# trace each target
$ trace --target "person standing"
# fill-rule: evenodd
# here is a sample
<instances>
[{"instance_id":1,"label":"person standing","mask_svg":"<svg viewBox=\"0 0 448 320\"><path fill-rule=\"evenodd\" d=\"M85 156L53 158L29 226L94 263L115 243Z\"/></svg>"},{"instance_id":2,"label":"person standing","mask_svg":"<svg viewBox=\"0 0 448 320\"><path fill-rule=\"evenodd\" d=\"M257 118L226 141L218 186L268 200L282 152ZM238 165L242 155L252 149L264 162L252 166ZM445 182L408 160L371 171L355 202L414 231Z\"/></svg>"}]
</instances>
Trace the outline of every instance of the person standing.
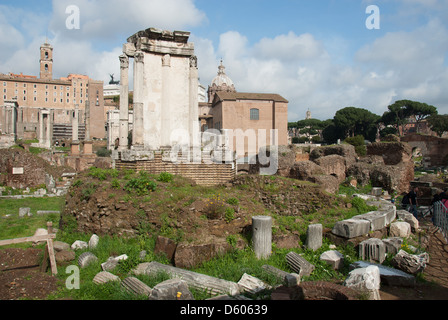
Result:
<instances>
[{"instance_id":1,"label":"person standing","mask_svg":"<svg viewBox=\"0 0 448 320\"><path fill-rule=\"evenodd\" d=\"M418 187L414 187L408 194L409 202L407 210L413 214L415 218L418 218L417 208L418 202L417 204L417 199Z\"/></svg>"}]
</instances>

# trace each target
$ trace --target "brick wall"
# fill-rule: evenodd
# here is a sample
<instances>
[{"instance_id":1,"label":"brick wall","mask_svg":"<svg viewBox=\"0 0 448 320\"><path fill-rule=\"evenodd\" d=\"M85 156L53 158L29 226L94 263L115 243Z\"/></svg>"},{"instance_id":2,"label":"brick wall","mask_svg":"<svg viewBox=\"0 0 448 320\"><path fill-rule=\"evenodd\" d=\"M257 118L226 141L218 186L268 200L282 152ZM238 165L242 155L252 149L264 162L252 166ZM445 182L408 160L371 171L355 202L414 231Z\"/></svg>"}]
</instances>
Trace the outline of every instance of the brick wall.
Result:
<instances>
[{"instance_id":1,"label":"brick wall","mask_svg":"<svg viewBox=\"0 0 448 320\"><path fill-rule=\"evenodd\" d=\"M431 136L416 134L413 134L402 137L401 140L402 142L406 142L413 148L419 148L424 158L426 163L430 166L444 166L448 165L447 158L448 160L448 139Z\"/></svg>"},{"instance_id":2,"label":"brick wall","mask_svg":"<svg viewBox=\"0 0 448 320\"><path fill-rule=\"evenodd\" d=\"M164 161L163 162L161 153L156 152L153 160L127 162L119 160L115 160L115 169L130 169L138 171L144 170L151 174L159 174L163 172L167 172L194 180L197 184L206 186L215 185L226 183L234 179L236 174L236 167L235 163L231 164L209 164L203 163L199 164L195 163L182 163L176 164L172 162Z\"/></svg>"}]
</instances>

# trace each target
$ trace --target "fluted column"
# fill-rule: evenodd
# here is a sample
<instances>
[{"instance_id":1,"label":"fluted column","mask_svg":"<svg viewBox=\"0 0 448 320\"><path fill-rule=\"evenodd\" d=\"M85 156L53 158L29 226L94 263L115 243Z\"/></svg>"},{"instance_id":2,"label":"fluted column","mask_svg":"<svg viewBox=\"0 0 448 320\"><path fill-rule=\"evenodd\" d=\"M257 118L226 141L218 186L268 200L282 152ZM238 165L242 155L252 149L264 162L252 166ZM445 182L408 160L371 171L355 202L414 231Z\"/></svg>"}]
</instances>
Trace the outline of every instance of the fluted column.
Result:
<instances>
[{"instance_id":1,"label":"fluted column","mask_svg":"<svg viewBox=\"0 0 448 320\"><path fill-rule=\"evenodd\" d=\"M144 121L143 114L143 104L142 97L144 85L143 79L144 75L144 53L140 51L136 51L134 58L134 93L133 97L134 113L133 142L133 146L139 146L143 147L144 143L144 129L143 125Z\"/></svg>"},{"instance_id":2,"label":"fluted column","mask_svg":"<svg viewBox=\"0 0 448 320\"><path fill-rule=\"evenodd\" d=\"M120 95L119 118L119 124L120 122L119 131L119 150L124 150L128 149L129 118L129 103L128 99L129 91L129 75L128 77L129 70L129 57L124 54L119 56L120 62Z\"/></svg>"}]
</instances>

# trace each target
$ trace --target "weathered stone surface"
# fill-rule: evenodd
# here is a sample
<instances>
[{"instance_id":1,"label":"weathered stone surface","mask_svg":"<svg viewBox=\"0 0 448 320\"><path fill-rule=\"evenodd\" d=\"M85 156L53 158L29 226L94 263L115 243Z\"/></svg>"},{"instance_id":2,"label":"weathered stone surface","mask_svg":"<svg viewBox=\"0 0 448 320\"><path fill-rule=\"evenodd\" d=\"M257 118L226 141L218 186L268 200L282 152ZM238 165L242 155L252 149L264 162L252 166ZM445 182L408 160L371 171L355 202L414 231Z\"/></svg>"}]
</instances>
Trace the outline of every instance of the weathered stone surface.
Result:
<instances>
[{"instance_id":1,"label":"weathered stone surface","mask_svg":"<svg viewBox=\"0 0 448 320\"><path fill-rule=\"evenodd\" d=\"M367 294L368 300L381 300L379 292L381 279L380 278L380 272L377 266L372 265L365 268L360 268L352 270L345 281L344 285L350 288L357 290L362 293Z\"/></svg>"},{"instance_id":2,"label":"weathered stone surface","mask_svg":"<svg viewBox=\"0 0 448 320\"><path fill-rule=\"evenodd\" d=\"M153 288L149 297L149 300L195 300L187 285L187 283L181 279L176 278L174 279L170 279L162 282L158 284Z\"/></svg>"},{"instance_id":3,"label":"weathered stone surface","mask_svg":"<svg viewBox=\"0 0 448 320\"><path fill-rule=\"evenodd\" d=\"M390 237L397 237L406 238L410 236L411 232L411 228L410 223L397 221L397 222L392 223L390 226Z\"/></svg>"},{"instance_id":4,"label":"weathered stone surface","mask_svg":"<svg viewBox=\"0 0 448 320\"><path fill-rule=\"evenodd\" d=\"M320 255L320 260L324 261L330 264L334 270L339 270L342 266L343 268L344 260L344 255L336 250L330 250L325 252Z\"/></svg>"},{"instance_id":5,"label":"weathered stone surface","mask_svg":"<svg viewBox=\"0 0 448 320\"><path fill-rule=\"evenodd\" d=\"M314 251L318 249L322 246L322 236L323 228L322 224L312 224L308 226L306 236L306 242L305 246L309 249L314 250Z\"/></svg>"},{"instance_id":6,"label":"weathered stone surface","mask_svg":"<svg viewBox=\"0 0 448 320\"><path fill-rule=\"evenodd\" d=\"M156 274L160 272L165 272L174 278L179 278L185 281L189 287L195 288L199 290L208 290L212 294L223 294L238 295L241 289L237 283L205 275L179 268L166 265L156 262L150 262L137 267L135 272L139 272L147 275Z\"/></svg>"},{"instance_id":7,"label":"weathered stone surface","mask_svg":"<svg viewBox=\"0 0 448 320\"><path fill-rule=\"evenodd\" d=\"M154 247L154 252L156 255L161 253L165 254L168 260L173 260L176 249L176 243L172 240L168 238L162 236L158 236L156 240L155 249Z\"/></svg>"},{"instance_id":8,"label":"weathered stone surface","mask_svg":"<svg viewBox=\"0 0 448 320\"><path fill-rule=\"evenodd\" d=\"M388 224L387 214L385 212L377 211L374 211L355 216L351 219L360 219L369 221L370 225L370 229L371 231L380 230L386 227Z\"/></svg>"},{"instance_id":9,"label":"weathered stone surface","mask_svg":"<svg viewBox=\"0 0 448 320\"><path fill-rule=\"evenodd\" d=\"M412 153L412 149L409 144L400 142L375 142L367 145L367 155L377 155L382 156L383 160L386 165L396 165L400 163L407 162L411 162Z\"/></svg>"},{"instance_id":10,"label":"weathered stone surface","mask_svg":"<svg viewBox=\"0 0 448 320\"><path fill-rule=\"evenodd\" d=\"M53 244L54 249L56 252L61 251L67 251L71 249L70 245L67 243L60 241L54 241Z\"/></svg>"},{"instance_id":11,"label":"weathered stone surface","mask_svg":"<svg viewBox=\"0 0 448 320\"><path fill-rule=\"evenodd\" d=\"M268 258L271 254L272 250L272 217L268 216L254 216L252 219L252 229L253 235L252 237L253 249L257 258L262 259Z\"/></svg>"},{"instance_id":12,"label":"weathered stone surface","mask_svg":"<svg viewBox=\"0 0 448 320\"><path fill-rule=\"evenodd\" d=\"M393 238L384 239L382 240L385 245L386 250L386 254L389 253L390 253L393 255L397 254L401 249L401 246L403 242L403 239L399 237L391 237Z\"/></svg>"},{"instance_id":13,"label":"weathered stone surface","mask_svg":"<svg viewBox=\"0 0 448 320\"><path fill-rule=\"evenodd\" d=\"M242 291L247 292L252 294L256 294L271 288L270 286L259 279L250 275L246 273L245 272L239 281L238 284L242 289Z\"/></svg>"},{"instance_id":14,"label":"weathered stone surface","mask_svg":"<svg viewBox=\"0 0 448 320\"><path fill-rule=\"evenodd\" d=\"M178 244L175 252L174 261L176 267L183 268L191 268L205 261L207 261L217 255L225 252L230 249L230 245L227 243L222 242L222 243L199 244L182 243Z\"/></svg>"},{"instance_id":15,"label":"weathered stone surface","mask_svg":"<svg viewBox=\"0 0 448 320\"><path fill-rule=\"evenodd\" d=\"M313 271L314 271L315 267L315 266L298 254L294 252L289 252L286 256L286 261L290 268L298 274L302 276L310 276Z\"/></svg>"},{"instance_id":16,"label":"weathered stone surface","mask_svg":"<svg viewBox=\"0 0 448 320\"><path fill-rule=\"evenodd\" d=\"M77 240L71 245L71 249L76 250L80 250L89 248L88 247L88 243L84 241L78 240Z\"/></svg>"},{"instance_id":17,"label":"weathered stone surface","mask_svg":"<svg viewBox=\"0 0 448 320\"><path fill-rule=\"evenodd\" d=\"M101 264L102 270L107 271L112 271L118 264L120 260L124 260L128 259L128 255L124 254L117 257L109 257L107 261Z\"/></svg>"},{"instance_id":18,"label":"weathered stone surface","mask_svg":"<svg viewBox=\"0 0 448 320\"><path fill-rule=\"evenodd\" d=\"M295 234L290 234L286 235L273 235L273 241L275 244L277 248L284 249L290 249L295 248L300 246L299 241L301 240L300 239L299 235Z\"/></svg>"},{"instance_id":19,"label":"weathered stone surface","mask_svg":"<svg viewBox=\"0 0 448 320\"><path fill-rule=\"evenodd\" d=\"M413 287L415 286L416 280L414 276L412 275L397 269L387 267L380 264L371 263L363 261L358 261L350 265L351 270L358 268L366 268L369 266L373 265L378 267L380 272L381 283L392 286Z\"/></svg>"},{"instance_id":20,"label":"weathered stone surface","mask_svg":"<svg viewBox=\"0 0 448 320\"><path fill-rule=\"evenodd\" d=\"M263 265L262 268L264 270L268 273L277 277L284 280L283 281L283 282L286 287L291 287L296 286L301 283L300 282L300 275L299 275L295 273L289 273L269 265Z\"/></svg>"},{"instance_id":21,"label":"weathered stone surface","mask_svg":"<svg viewBox=\"0 0 448 320\"><path fill-rule=\"evenodd\" d=\"M99 237L95 234L93 234L90 239L88 243L89 250L90 249L95 249L97 246L99 242Z\"/></svg>"},{"instance_id":22,"label":"weathered stone surface","mask_svg":"<svg viewBox=\"0 0 448 320\"><path fill-rule=\"evenodd\" d=\"M98 259L93 253L89 252L83 252L78 258L78 264L81 268L85 268L86 267L92 263L94 263L98 261Z\"/></svg>"},{"instance_id":23,"label":"weathered stone surface","mask_svg":"<svg viewBox=\"0 0 448 320\"><path fill-rule=\"evenodd\" d=\"M302 161L294 163L294 164L290 170L290 172L289 177L294 178L300 180L308 181L311 177L313 177L317 175L321 175L324 173L322 169L322 168L312 161Z\"/></svg>"},{"instance_id":24,"label":"weathered stone surface","mask_svg":"<svg viewBox=\"0 0 448 320\"><path fill-rule=\"evenodd\" d=\"M346 167L348 167L356 162L357 157L354 146L347 144L342 144L340 145L335 145L320 147L312 150L310 154L310 160L314 161L319 158L326 156L333 155L338 155L343 157L345 161Z\"/></svg>"},{"instance_id":25,"label":"weathered stone surface","mask_svg":"<svg viewBox=\"0 0 448 320\"><path fill-rule=\"evenodd\" d=\"M386 254L385 244L384 244L382 240L374 238L371 238L360 243L359 246L359 255L361 259L370 261L371 262L376 262L381 263L385 260Z\"/></svg>"},{"instance_id":26,"label":"weathered stone surface","mask_svg":"<svg viewBox=\"0 0 448 320\"><path fill-rule=\"evenodd\" d=\"M119 277L111 273L106 271L102 271L95 275L93 282L97 284L103 284L112 281L121 281Z\"/></svg>"},{"instance_id":27,"label":"weathered stone surface","mask_svg":"<svg viewBox=\"0 0 448 320\"><path fill-rule=\"evenodd\" d=\"M30 208L19 208L19 217L31 216Z\"/></svg>"},{"instance_id":28,"label":"weathered stone surface","mask_svg":"<svg viewBox=\"0 0 448 320\"><path fill-rule=\"evenodd\" d=\"M419 221L415 218L413 214L405 210L397 210L397 215L399 219L410 224L412 230L418 230L419 228Z\"/></svg>"},{"instance_id":29,"label":"weathered stone surface","mask_svg":"<svg viewBox=\"0 0 448 320\"><path fill-rule=\"evenodd\" d=\"M76 256L75 252L71 250L62 250L55 252L55 259L57 263L67 262L75 260Z\"/></svg>"},{"instance_id":30,"label":"weathered stone surface","mask_svg":"<svg viewBox=\"0 0 448 320\"><path fill-rule=\"evenodd\" d=\"M369 221L361 219L352 219L354 218L336 222L332 230L332 233L345 238L353 238L364 235L369 233L371 229Z\"/></svg>"},{"instance_id":31,"label":"weathered stone surface","mask_svg":"<svg viewBox=\"0 0 448 320\"><path fill-rule=\"evenodd\" d=\"M413 255L406 252L404 250L400 250L391 260L391 264L395 267L405 272L415 275L424 271L429 260L429 256L426 252L419 255Z\"/></svg>"},{"instance_id":32,"label":"weathered stone surface","mask_svg":"<svg viewBox=\"0 0 448 320\"><path fill-rule=\"evenodd\" d=\"M327 175L331 175L336 177L339 183L345 180L346 176L346 161L344 157L339 155L334 154L332 155L325 156L318 158L313 161L322 168L323 172Z\"/></svg>"},{"instance_id":33,"label":"weathered stone surface","mask_svg":"<svg viewBox=\"0 0 448 320\"><path fill-rule=\"evenodd\" d=\"M143 295L148 297L151 295L152 289L144 283L138 279L134 277L127 277L129 278L125 278L121 283L121 286L127 291L136 295Z\"/></svg>"}]
</instances>

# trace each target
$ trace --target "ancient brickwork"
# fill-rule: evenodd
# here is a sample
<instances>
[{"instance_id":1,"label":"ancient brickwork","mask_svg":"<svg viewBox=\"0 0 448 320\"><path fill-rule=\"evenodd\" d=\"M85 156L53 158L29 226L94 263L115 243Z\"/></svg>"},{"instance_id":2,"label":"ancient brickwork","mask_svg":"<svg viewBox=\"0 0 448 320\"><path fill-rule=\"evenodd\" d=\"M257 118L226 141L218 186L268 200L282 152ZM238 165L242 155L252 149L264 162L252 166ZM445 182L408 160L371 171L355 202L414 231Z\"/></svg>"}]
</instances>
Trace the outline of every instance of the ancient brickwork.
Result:
<instances>
[{"instance_id":1,"label":"ancient brickwork","mask_svg":"<svg viewBox=\"0 0 448 320\"><path fill-rule=\"evenodd\" d=\"M163 172L167 172L189 178L193 180L200 185L215 185L229 182L235 178L236 172L236 167L234 163L227 164L205 163L176 163L162 159L162 152L154 152L154 160L130 161L115 160L115 169L130 169L138 171L144 170L151 174L159 174Z\"/></svg>"}]
</instances>

